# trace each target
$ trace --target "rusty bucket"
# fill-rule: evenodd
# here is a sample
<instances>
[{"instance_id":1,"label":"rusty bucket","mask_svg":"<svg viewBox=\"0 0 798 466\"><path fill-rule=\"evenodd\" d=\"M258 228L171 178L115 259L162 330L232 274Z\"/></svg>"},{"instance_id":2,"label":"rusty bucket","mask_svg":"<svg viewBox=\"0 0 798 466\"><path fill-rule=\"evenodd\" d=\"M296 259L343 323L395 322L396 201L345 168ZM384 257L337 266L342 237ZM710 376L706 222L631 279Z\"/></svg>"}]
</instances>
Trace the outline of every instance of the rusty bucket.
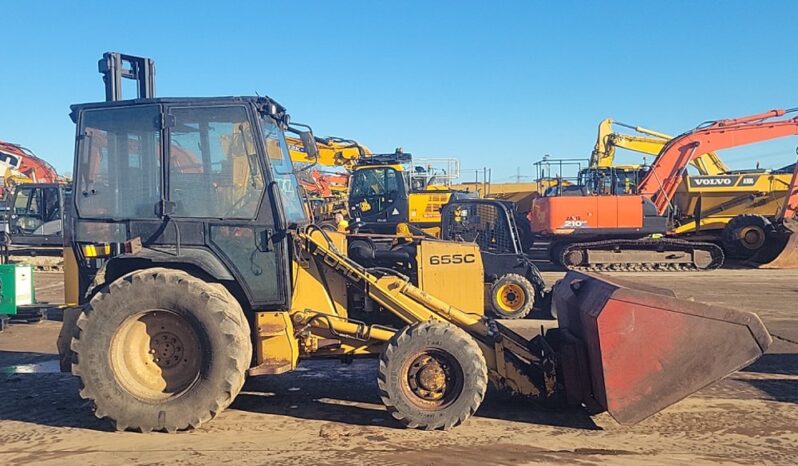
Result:
<instances>
[{"instance_id":1,"label":"rusty bucket","mask_svg":"<svg viewBox=\"0 0 798 466\"><path fill-rule=\"evenodd\" d=\"M580 343L583 364L561 363L562 378L569 401L592 407L593 412L606 411L621 424L634 424L757 360L773 341L756 314L677 298L672 291L638 284L613 277L570 271L553 289L553 304L557 309L560 328Z\"/></svg>"}]
</instances>

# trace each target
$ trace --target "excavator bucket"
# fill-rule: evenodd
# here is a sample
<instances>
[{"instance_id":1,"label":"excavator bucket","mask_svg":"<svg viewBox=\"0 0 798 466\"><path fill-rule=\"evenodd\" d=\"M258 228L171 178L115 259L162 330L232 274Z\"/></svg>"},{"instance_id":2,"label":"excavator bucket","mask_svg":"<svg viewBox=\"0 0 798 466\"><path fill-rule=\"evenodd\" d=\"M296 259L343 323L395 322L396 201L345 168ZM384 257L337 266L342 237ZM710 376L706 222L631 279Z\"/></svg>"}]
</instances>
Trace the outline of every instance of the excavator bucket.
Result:
<instances>
[{"instance_id":1,"label":"excavator bucket","mask_svg":"<svg viewBox=\"0 0 798 466\"><path fill-rule=\"evenodd\" d=\"M781 227L778 231L769 237L766 244L750 261L760 268L771 269L794 269L798 268L798 221L791 219L783 219Z\"/></svg>"},{"instance_id":2,"label":"excavator bucket","mask_svg":"<svg viewBox=\"0 0 798 466\"><path fill-rule=\"evenodd\" d=\"M773 340L756 314L680 299L671 291L596 274L590 274L571 271L553 288L553 304L557 312L561 334L572 342L561 357L559 368L569 402L581 404L595 412L608 411L620 424L634 424L644 419L757 360Z\"/></svg>"}]
</instances>

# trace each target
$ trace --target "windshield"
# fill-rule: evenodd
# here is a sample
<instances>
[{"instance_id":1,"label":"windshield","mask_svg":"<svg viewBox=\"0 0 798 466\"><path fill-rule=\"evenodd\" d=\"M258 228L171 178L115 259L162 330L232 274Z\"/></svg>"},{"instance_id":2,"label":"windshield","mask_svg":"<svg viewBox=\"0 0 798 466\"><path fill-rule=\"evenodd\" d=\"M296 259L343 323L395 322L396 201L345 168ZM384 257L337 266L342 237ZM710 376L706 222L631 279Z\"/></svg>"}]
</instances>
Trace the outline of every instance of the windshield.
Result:
<instances>
[{"instance_id":1,"label":"windshield","mask_svg":"<svg viewBox=\"0 0 798 466\"><path fill-rule=\"evenodd\" d=\"M402 176L394 167L370 167L356 170L351 177L350 201L365 212L370 211L380 212L392 205L402 195L404 183Z\"/></svg>"},{"instance_id":2,"label":"windshield","mask_svg":"<svg viewBox=\"0 0 798 466\"><path fill-rule=\"evenodd\" d=\"M270 117L262 117L261 124L264 136L265 151L269 159L269 165L273 180L278 186L282 201L285 217L288 222L297 224L307 222L305 207L294 170L283 132L277 126Z\"/></svg>"},{"instance_id":3,"label":"windshield","mask_svg":"<svg viewBox=\"0 0 798 466\"><path fill-rule=\"evenodd\" d=\"M368 168L355 171L352 177L351 188L351 197L360 199L379 196L391 196L398 193L401 178L394 168L386 167L382 168Z\"/></svg>"}]
</instances>

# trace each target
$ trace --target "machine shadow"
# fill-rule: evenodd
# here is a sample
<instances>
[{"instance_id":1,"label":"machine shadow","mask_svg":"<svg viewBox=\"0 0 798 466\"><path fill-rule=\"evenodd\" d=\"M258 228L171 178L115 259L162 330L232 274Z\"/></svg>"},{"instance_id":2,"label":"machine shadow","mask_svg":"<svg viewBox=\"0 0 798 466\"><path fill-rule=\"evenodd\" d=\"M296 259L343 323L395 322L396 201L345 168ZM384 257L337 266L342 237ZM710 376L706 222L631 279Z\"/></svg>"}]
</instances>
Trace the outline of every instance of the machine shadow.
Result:
<instances>
[{"instance_id":1,"label":"machine shadow","mask_svg":"<svg viewBox=\"0 0 798 466\"><path fill-rule=\"evenodd\" d=\"M764 393L774 400L789 403L798 404L798 379L785 377L783 378L751 379L744 380L745 383ZM798 353L769 353L764 355L752 365L742 370L744 372L751 372L790 376L798 375Z\"/></svg>"},{"instance_id":2,"label":"machine shadow","mask_svg":"<svg viewBox=\"0 0 798 466\"><path fill-rule=\"evenodd\" d=\"M336 361L308 361L308 370L275 376L262 376L249 380L231 408L249 412L287 416L303 419L322 420L360 426L377 426L389 428L403 428L385 409L378 395L376 380L376 362L372 360L361 360L345 367ZM598 428L584 411L576 409L560 410L542 408L528 401L490 389L485 400L474 416L552 426L594 430Z\"/></svg>"},{"instance_id":3,"label":"machine shadow","mask_svg":"<svg viewBox=\"0 0 798 466\"><path fill-rule=\"evenodd\" d=\"M746 368L742 369L743 372L755 372L772 374L791 375L798 375L798 353L766 353L758 360ZM795 395L798 396L798 390Z\"/></svg>"},{"instance_id":4,"label":"machine shadow","mask_svg":"<svg viewBox=\"0 0 798 466\"><path fill-rule=\"evenodd\" d=\"M67 374L59 373L59 359L52 354L0 351L0 390L3 394L3 400L0 404L0 421L7 420L32 423L46 426L80 428L101 431L114 431L110 423L96 418L92 412L90 403L80 398L78 378Z\"/></svg>"}]
</instances>

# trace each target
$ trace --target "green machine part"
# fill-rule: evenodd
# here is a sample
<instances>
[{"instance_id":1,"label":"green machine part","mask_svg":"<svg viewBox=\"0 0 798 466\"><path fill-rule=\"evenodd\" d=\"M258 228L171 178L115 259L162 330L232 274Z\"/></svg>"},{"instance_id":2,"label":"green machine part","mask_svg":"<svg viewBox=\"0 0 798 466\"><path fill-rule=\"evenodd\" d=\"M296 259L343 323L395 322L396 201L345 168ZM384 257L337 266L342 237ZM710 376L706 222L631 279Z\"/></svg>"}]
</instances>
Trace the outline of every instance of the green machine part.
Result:
<instances>
[{"instance_id":1,"label":"green machine part","mask_svg":"<svg viewBox=\"0 0 798 466\"><path fill-rule=\"evenodd\" d=\"M17 315L17 306L29 305L35 302L33 278L33 271L31 265L9 264L0 264L0 314Z\"/></svg>"}]
</instances>

